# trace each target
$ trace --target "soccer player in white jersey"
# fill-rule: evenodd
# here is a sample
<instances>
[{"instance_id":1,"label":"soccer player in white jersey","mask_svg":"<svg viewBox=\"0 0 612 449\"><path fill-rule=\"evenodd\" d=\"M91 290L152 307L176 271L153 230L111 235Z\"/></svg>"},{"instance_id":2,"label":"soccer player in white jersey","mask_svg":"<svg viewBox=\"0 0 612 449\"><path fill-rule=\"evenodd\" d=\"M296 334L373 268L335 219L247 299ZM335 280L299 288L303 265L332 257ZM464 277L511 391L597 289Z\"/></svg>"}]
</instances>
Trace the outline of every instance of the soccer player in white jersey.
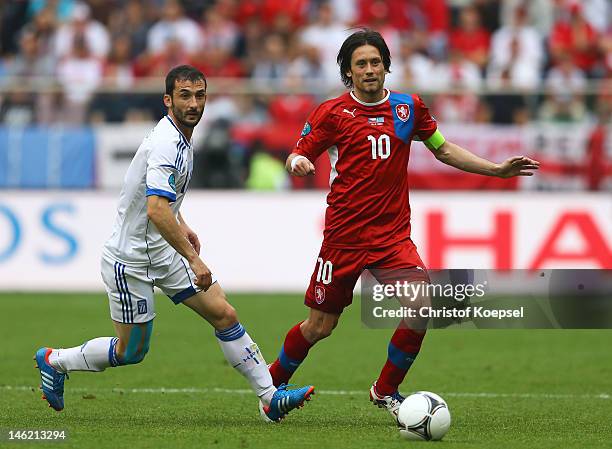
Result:
<instances>
[{"instance_id":1,"label":"soccer player in white jersey","mask_svg":"<svg viewBox=\"0 0 612 449\"><path fill-rule=\"evenodd\" d=\"M190 66L180 66L171 70L166 77L166 91L163 100L168 112L143 141L128 169L120 196L118 211L111 237L105 244L101 264L102 277L109 297L110 312L117 336L95 338L75 347L65 349L41 348L36 352L35 359L41 376L43 397L57 412L64 408L64 381L68 373L74 371L102 371L107 368L140 363L147 354L155 316L153 286L157 286L176 304L184 304L212 324L223 353L230 365L246 377L260 400L260 410L264 418L277 422L291 410L302 405L315 392L312 386L289 390L285 385L276 388L260 351L238 320L235 309L229 304L223 291L208 267L200 257L200 243L197 235L185 222L179 210L192 175L193 161L192 133L202 116L206 100L206 79L201 72Z\"/></svg>"}]
</instances>

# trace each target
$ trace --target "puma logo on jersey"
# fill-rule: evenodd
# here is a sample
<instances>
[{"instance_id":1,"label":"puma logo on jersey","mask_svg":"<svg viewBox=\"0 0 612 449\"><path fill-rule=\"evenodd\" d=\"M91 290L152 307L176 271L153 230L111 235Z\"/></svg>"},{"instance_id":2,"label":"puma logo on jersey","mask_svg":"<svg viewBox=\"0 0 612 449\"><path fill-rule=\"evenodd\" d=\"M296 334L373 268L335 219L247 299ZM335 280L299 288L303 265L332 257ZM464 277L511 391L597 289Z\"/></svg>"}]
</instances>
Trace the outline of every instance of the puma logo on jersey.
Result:
<instances>
[{"instance_id":1,"label":"puma logo on jersey","mask_svg":"<svg viewBox=\"0 0 612 449\"><path fill-rule=\"evenodd\" d=\"M356 108L351 111L347 110L348 109L343 109L343 113L344 112L351 115L354 119L355 118L355 114Z\"/></svg>"}]
</instances>

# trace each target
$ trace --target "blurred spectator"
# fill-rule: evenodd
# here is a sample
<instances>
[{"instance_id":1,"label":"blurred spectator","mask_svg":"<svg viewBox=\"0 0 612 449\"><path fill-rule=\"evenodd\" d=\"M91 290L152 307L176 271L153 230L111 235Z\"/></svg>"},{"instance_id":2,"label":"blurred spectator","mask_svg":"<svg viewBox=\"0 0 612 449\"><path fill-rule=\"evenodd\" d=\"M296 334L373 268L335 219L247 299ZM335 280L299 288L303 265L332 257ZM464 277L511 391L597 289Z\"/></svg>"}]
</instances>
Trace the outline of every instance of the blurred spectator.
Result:
<instances>
[{"instance_id":1,"label":"blurred spectator","mask_svg":"<svg viewBox=\"0 0 612 449\"><path fill-rule=\"evenodd\" d=\"M555 14L555 5L567 0L505 0L501 2L500 20L503 25L511 25L513 21L514 15L517 8L521 7L526 9L527 21L532 26L543 36L548 35L553 25Z\"/></svg>"},{"instance_id":2,"label":"blurred spectator","mask_svg":"<svg viewBox=\"0 0 612 449\"><path fill-rule=\"evenodd\" d=\"M122 10L125 6L126 0L85 0L91 9L91 17L100 22L106 25L108 25L110 18L114 11L118 10Z\"/></svg>"},{"instance_id":3,"label":"blurred spectator","mask_svg":"<svg viewBox=\"0 0 612 449\"><path fill-rule=\"evenodd\" d=\"M239 35L239 31L236 25L230 20L222 14L222 10L216 7L212 7L203 13L202 28L202 45L207 50L220 50L224 53L229 54L233 54L237 45Z\"/></svg>"},{"instance_id":4,"label":"blurred spectator","mask_svg":"<svg viewBox=\"0 0 612 449\"><path fill-rule=\"evenodd\" d=\"M340 22L346 25L347 27L356 24L357 16L357 9L356 0L330 0L330 4L333 12L333 16Z\"/></svg>"},{"instance_id":5,"label":"blurred spectator","mask_svg":"<svg viewBox=\"0 0 612 449\"><path fill-rule=\"evenodd\" d=\"M544 61L543 45L542 39L536 29L527 25L526 8L518 7L515 11L514 21L512 25L504 26L495 32L492 37L490 52L490 61L487 72L487 76L489 80L489 84L493 89L499 82L500 75L504 70L509 70L511 83L514 88L531 89L538 87L541 79L540 71Z\"/></svg>"},{"instance_id":6,"label":"blurred spectator","mask_svg":"<svg viewBox=\"0 0 612 449\"><path fill-rule=\"evenodd\" d=\"M451 31L449 42L451 51L461 51L466 58L483 70L488 62L488 55L491 35L481 24L479 12L475 7L471 6L461 10L459 20L459 26Z\"/></svg>"},{"instance_id":7,"label":"blurred spectator","mask_svg":"<svg viewBox=\"0 0 612 449\"><path fill-rule=\"evenodd\" d=\"M54 13L51 9L47 8L42 10L35 16L31 22L27 24L25 28L35 34L37 41L39 54L54 55L55 53L55 49L56 19Z\"/></svg>"},{"instance_id":8,"label":"blurred spectator","mask_svg":"<svg viewBox=\"0 0 612 449\"><path fill-rule=\"evenodd\" d=\"M277 22L278 16L282 15L286 16L293 27L294 28L300 27L304 25L304 20L307 16L310 0L260 0L259 11L259 16L264 24L267 26L272 26Z\"/></svg>"},{"instance_id":9,"label":"blurred spectator","mask_svg":"<svg viewBox=\"0 0 612 449\"><path fill-rule=\"evenodd\" d=\"M242 0L237 7L235 18L236 23L243 29L247 23L254 21L261 22L260 13L260 6L261 0Z\"/></svg>"},{"instance_id":10,"label":"blurred spectator","mask_svg":"<svg viewBox=\"0 0 612 449\"><path fill-rule=\"evenodd\" d=\"M567 52L578 67L583 70L588 74L594 69L597 61L597 49L598 39L596 31L587 21L584 16L584 12L582 6L578 3L572 3L569 7L564 10L560 17L555 23L549 39L550 51L552 56L553 62L558 62Z\"/></svg>"},{"instance_id":11,"label":"blurred spectator","mask_svg":"<svg viewBox=\"0 0 612 449\"><path fill-rule=\"evenodd\" d=\"M234 96L234 101L237 113L233 116L232 122L238 125L251 126L256 126L264 124L268 122L267 110L265 106L257 102L253 95L240 95L238 96Z\"/></svg>"},{"instance_id":12,"label":"blurred spectator","mask_svg":"<svg viewBox=\"0 0 612 449\"><path fill-rule=\"evenodd\" d=\"M582 93L583 90L586 86L586 78L584 72L575 65L571 57L567 54L559 54L557 57L558 63L551 68L545 80L545 85L547 92L547 97L541 108L540 116L543 120L556 121L579 121L585 118L586 110Z\"/></svg>"},{"instance_id":13,"label":"blurred spectator","mask_svg":"<svg viewBox=\"0 0 612 449\"><path fill-rule=\"evenodd\" d=\"M605 32L611 26L612 12L612 5L609 0L567 0L576 3L582 7L584 16L591 26L599 33Z\"/></svg>"},{"instance_id":14,"label":"blurred spectator","mask_svg":"<svg viewBox=\"0 0 612 449\"><path fill-rule=\"evenodd\" d=\"M166 51L167 43L170 40L177 42L182 49L188 53L195 52L201 44L201 34L200 29L196 22L185 16L181 5L178 0L167 0L164 6L161 20L154 24L149 31L148 36L148 51L153 54L161 53Z\"/></svg>"},{"instance_id":15,"label":"blurred spectator","mask_svg":"<svg viewBox=\"0 0 612 449\"><path fill-rule=\"evenodd\" d=\"M379 2L373 2L377 5L371 9L371 17L369 18L368 27L377 31L382 35L389 49L392 56L396 55L400 51L401 43L401 38L399 29L392 25L392 21L390 8L383 2L377 1Z\"/></svg>"},{"instance_id":16,"label":"blurred spectator","mask_svg":"<svg viewBox=\"0 0 612 449\"><path fill-rule=\"evenodd\" d=\"M602 189L607 176L612 177L612 160L606 156L606 148L610 146L609 137L609 124L612 120L612 108L605 108L599 109L597 123L595 127L591 132L587 144L587 159L586 163L587 173L587 188L591 191L597 191Z\"/></svg>"},{"instance_id":17,"label":"blurred spectator","mask_svg":"<svg viewBox=\"0 0 612 449\"><path fill-rule=\"evenodd\" d=\"M209 188L242 188L244 184L245 173L244 164L245 164L243 152L235 152L231 139L231 123L223 118L212 121L210 117L206 120L211 123L210 127L202 143L194 154L194 164L195 168L192 181L194 186Z\"/></svg>"},{"instance_id":18,"label":"blurred spectator","mask_svg":"<svg viewBox=\"0 0 612 449\"><path fill-rule=\"evenodd\" d=\"M134 72L137 77L164 77L172 68L189 62L189 57L181 41L177 38L169 37L165 42L160 51L156 53L146 53L140 56L136 61L134 65Z\"/></svg>"},{"instance_id":19,"label":"blurred spectator","mask_svg":"<svg viewBox=\"0 0 612 449\"><path fill-rule=\"evenodd\" d=\"M127 89L134 84L134 71L131 56L131 41L129 35L118 35L113 39L111 51L108 58L105 62L104 67L104 76L106 84L120 88Z\"/></svg>"},{"instance_id":20,"label":"blurred spectator","mask_svg":"<svg viewBox=\"0 0 612 449\"><path fill-rule=\"evenodd\" d=\"M11 79L11 84L23 87L31 86L32 88L43 89L53 87L53 77L55 70L55 62L51 54L39 54L39 42L34 32L26 30L20 36L20 52L7 67L7 74ZM24 92L16 90L7 94L7 98L3 104L2 121L15 124L38 123L50 123L52 116L52 109L53 95L49 92L41 91Z\"/></svg>"},{"instance_id":21,"label":"blurred spectator","mask_svg":"<svg viewBox=\"0 0 612 449\"><path fill-rule=\"evenodd\" d=\"M202 17L205 11L214 7L218 7L222 3L225 5L229 3L231 4L235 3L235 0L180 0L183 9L186 16L194 18ZM161 2L163 7L164 0L156 0L157 2Z\"/></svg>"},{"instance_id":22,"label":"blurred spectator","mask_svg":"<svg viewBox=\"0 0 612 449\"><path fill-rule=\"evenodd\" d=\"M258 50L263 40L264 32L261 22L256 18L252 18L244 24L240 30L235 51L235 56L244 60L249 68L254 62Z\"/></svg>"},{"instance_id":23,"label":"blurred spectator","mask_svg":"<svg viewBox=\"0 0 612 449\"><path fill-rule=\"evenodd\" d=\"M429 40L428 49L430 55L435 58L444 56L448 45L448 32L450 28L450 13L445 0L411 0L419 5L426 20L426 27Z\"/></svg>"},{"instance_id":24,"label":"blurred spectator","mask_svg":"<svg viewBox=\"0 0 612 449\"><path fill-rule=\"evenodd\" d=\"M302 130L305 122L311 112L315 109L316 105L315 99L311 95L295 93L276 95L271 98L268 108L268 113L270 120L268 126L264 126L262 132L262 139L268 148L274 151L290 152ZM299 78L286 78L286 87L290 90L299 91L301 87Z\"/></svg>"},{"instance_id":25,"label":"blurred spectator","mask_svg":"<svg viewBox=\"0 0 612 449\"><path fill-rule=\"evenodd\" d=\"M35 16L45 9L50 9L60 22L65 22L71 19L76 0L29 0L29 16ZM28 3L27 1L22 3Z\"/></svg>"},{"instance_id":26,"label":"blurred spectator","mask_svg":"<svg viewBox=\"0 0 612 449\"><path fill-rule=\"evenodd\" d=\"M70 22L60 26L57 32L55 42L55 51L56 57L61 58L77 53L81 53L83 48L76 49L72 46L84 39L84 44L83 44L92 57L101 58L105 58L110 50L110 38L105 26L90 17L90 9L88 5L84 3L76 3L72 9L70 18ZM79 38L75 38L78 34Z\"/></svg>"},{"instance_id":27,"label":"blurred spectator","mask_svg":"<svg viewBox=\"0 0 612 449\"><path fill-rule=\"evenodd\" d=\"M289 62L286 51L287 47L283 39L278 34L271 34L264 37L264 45L255 62L252 74L253 80L261 87L265 86L269 88L277 87L282 85L288 69Z\"/></svg>"},{"instance_id":28,"label":"blurred spectator","mask_svg":"<svg viewBox=\"0 0 612 449\"><path fill-rule=\"evenodd\" d=\"M464 57L460 51L452 50L448 62L442 61L435 64L430 74L431 87L446 91L455 91L448 93L436 95L433 105L436 116L444 122L475 122L479 109L479 99L475 92L481 86L482 78L478 66Z\"/></svg>"},{"instance_id":29,"label":"blurred spectator","mask_svg":"<svg viewBox=\"0 0 612 449\"><path fill-rule=\"evenodd\" d=\"M189 63L203 72L208 77L231 78L244 77L246 73L241 61L233 57L231 52L227 49L220 47L214 47L206 50L203 48L198 52L192 55L189 60Z\"/></svg>"},{"instance_id":30,"label":"blurred spectator","mask_svg":"<svg viewBox=\"0 0 612 449\"><path fill-rule=\"evenodd\" d=\"M402 40L400 54L392 60L391 73L386 75L386 86L392 89L399 89L407 91L417 91L428 90L432 88L431 82L434 65L433 60L415 50L415 42L411 35Z\"/></svg>"},{"instance_id":31,"label":"blurred spectator","mask_svg":"<svg viewBox=\"0 0 612 449\"><path fill-rule=\"evenodd\" d=\"M599 60L601 77L612 77L612 25L607 32L601 36L599 45L602 58Z\"/></svg>"},{"instance_id":32,"label":"blurred spectator","mask_svg":"<svg viewBox=\"0 0 612 449\"><path fill-rule=\"evenodd\" d=\"M248 178L246 182L246 187L251 190L263 191L280 190L287 188L289 184L288 174L285 169L284 163L277 157L266 152L265 148L257 147L257 150L251 158Z\"/></svg>"},{"instance_id":33,"label":"blurred spectator","mask_svg":"<svg viewBox=\"0 0 612 449\"><path fill-rule=\"evenodd\" d=\"M131 55L131 43L130 36L126 34L119 34L113 39L111 51L103 66L104 85L108 87L129 90L134 84L135 78ZM140 109L141 96L137 94L126 95L122 92L98 92L92 101L90 109L90 121L122 122L134 116L134 110Z\"/></svg>"},{"instance_id":34,"label":"blurred spectator","mask_svg":"<svg viewBox=\"0 0 612 449\"><path fill-rule=\"evenodd\" d=\"M326 81L325 74L323 70L323 64L320 58L319 50L314 46L303 45L300 49L296 58L292 60L288 67L287 76L291 78L299 78L302 85L309 89L317 90L326 85Z\"/></svg>"},{"instance_id":35,"label":"blurred spectator","mask_svg":"<svg viewBox=\"0 0 612 449\"><path fill-rule=\"evenodd\" d=\"M455 50L450 52L448 61L439 61L435 63L429 76L429 88L444 90L455 89L471 91L475 91L479 89L482 83L482 78L478 66L466 58L461 51Z\"/></svg>"},{"instance_id":36,"label":"blurred spectator","mask_svg":"<svg viewBox=\"0 0 612 449\"><path fill-rule=\"evenodd\" d=\"M19 30L23 27L27 20L27 11L28 3L23 1L6 2L6 4L0 5L0 56L5 53L12 54L16 53L18 49L18 38Z\"/></svg>"},{"instance_id":37,"label":"blurred spectator","mask_svg":"<svg viewBox=\"0 0 612 449\"><path fill-rule=\"evenodd\" d=\"M133 60L143 53L147 47L147 41L150 25L146 18L141 0L129 0L124 8L113 11L109 18L109 30L112 35L127 34L130 40L130 56Z\"/></svg>"},{"instance_id":38,"label":"blurred spectator","mask_svg":"<svg viewBox=\"0 0 612 449\"><path fill-rule=\"evenodd\" d=\"M427 50L432 57L439 58L443 57L446 49L450 19L450 13L445 0L358 0L358 23L371 26L382 16L388 17L388 24L398 30L424 33L427 38Z\"/></svg>"},{"instance_id":39,"label":"blurred spectator","mask_svg":"<svg viewBox=\"0 0 612 449\"><path fill-rule=\"evenodd\" d=\"M103 68L102 63L93 53L88 46L86 35L78 32L73 35L73 42L70 46L72 53L59 62L58 69L58 80L63 90L63 112L62 121L75 124L84 122L86 117L85 112L95 90L100 84L102 80Z\"/></svg>"},{"instance_id":40,"label":"blurred spectator","mask_svg":"<svg viewBox=\"0 0 612 449\"><path fill-rule=\"evenodd\" d=\"M468 0L478 9L482 24L491 34L501 26L500 21L500 16L501 2L498 0Z\"/></svg>"},{"instance_id":41,"label":"blurred spectator","mask_svg":"<svg viewBox=\"0 0 612 449\"><path fill-rule=\"evenodd\" d=\"M290 16L286 13L282 13L277 15L274 21L267 30L267 32L272 33L278 34L291 46L296 34L296 29L300 29L294 25Z\"/></svg>"},{"instance_id":42,"label":"blurred spectator","mask_svg":"<svg viewBox=\"0 0 612 449\"><path fill-rule=\"evenodd\" d=\"M496 88L498 92L490 94L486 97L490 116L489 121L495 124L501 124L505 125L516 124L526 124L530 116L527 109L527 104L523 95L512 92L513 88L510 69L506 68L500 72L496 80Z\"/></svg>"},{"instance_id":43,"label":"blurred spectator","mask_svg":"<svg viewBox=\"0 0 612 449\"><path fill-rule=\"evenodd\" d=\"M20 38L20 52L9 66L9 70L10 76L19 77L24 81L28 82L32 82L37 85L48 85L52 80L55 69L56 62L51 54L40 53L39 48L39 42L35 33L31 30L24 30Z\"/></svg>"},{"instance_id":44,"label":"blurred spectator","mask_svg":"<svg viewBox=\"0 0 612 449\"><path fill-rule=\"evenodd\" d=\"M350 33L344 25L334 20L331 6L328 2L323 2L318 6L315 20L303 30L300 37L301 43L307 46L313 47L318 50L327 86L329 87L338 85L339 78L338 67L336 61L337 54L344 40Z\"/></svg>"}]
</instances>

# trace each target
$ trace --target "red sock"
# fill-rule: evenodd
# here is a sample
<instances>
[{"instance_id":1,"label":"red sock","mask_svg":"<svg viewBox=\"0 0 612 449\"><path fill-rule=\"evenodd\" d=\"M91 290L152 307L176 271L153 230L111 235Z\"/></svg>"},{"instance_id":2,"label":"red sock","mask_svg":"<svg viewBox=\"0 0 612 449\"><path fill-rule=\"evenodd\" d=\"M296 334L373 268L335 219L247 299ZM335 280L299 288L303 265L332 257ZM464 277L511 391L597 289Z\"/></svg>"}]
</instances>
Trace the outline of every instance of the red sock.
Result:
<instances>
[{"instance_id":1,"label":"red sock","mask_svg":"<svg viewBox=\"0 0 612 449\"><path fill-rule=\"evenodd\" d=\"M309 350L313 345L305 339L300 328L301 322L291 328L288 332L278 357L269 369L272 376L273 382L276 387L284 383L287 383L295 371L306 357Z\"/></svg>"},{"instance_id":2,"label":"red sock","mask_svg":"<svg viewBox=\"0 0 612 449\"><path fill-rule=\"evenodd\" d=\"M388 346L388 358L382 370L376 383L376 392L380 395L390 395L397 391L400 385L403 381L410 367L419 353L425 333L418 333L406 327L402 321L395 331Z\"/></svg>"}]
</instances>

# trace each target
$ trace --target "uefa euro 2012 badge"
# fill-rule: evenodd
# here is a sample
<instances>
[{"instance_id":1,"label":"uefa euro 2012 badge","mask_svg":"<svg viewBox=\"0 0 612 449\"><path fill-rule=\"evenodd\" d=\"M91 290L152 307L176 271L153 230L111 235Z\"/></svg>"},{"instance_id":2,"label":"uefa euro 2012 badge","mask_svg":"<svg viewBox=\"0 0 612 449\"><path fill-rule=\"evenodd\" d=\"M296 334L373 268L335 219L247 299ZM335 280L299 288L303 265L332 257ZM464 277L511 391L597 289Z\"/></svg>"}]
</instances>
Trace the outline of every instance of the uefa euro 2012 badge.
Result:
<instances>
[{"instance_id":1,"label":"uefa euro 2012 badge","mask_svg":"<svg viewBox=\"0 0 612 449\"><path fill-rule=\"evenodd\" d=\"M311 132L311 128L312 129L310 124L307 120L307 122L305 122L303 129L301 133L301 137L303 137L307 135Z\"/></svg>"},{"instance_id":2,"label":"uefa euro 2012 badge","mask_svg":"<svg viewBox=\"0 0 612 449\"><path fill-rule=\"evenodd\" d=\"M168 183L172 190L176 192L176 188L175 175L173 174L171 174L168 179Z\"/></svg>"}]
</instances>

